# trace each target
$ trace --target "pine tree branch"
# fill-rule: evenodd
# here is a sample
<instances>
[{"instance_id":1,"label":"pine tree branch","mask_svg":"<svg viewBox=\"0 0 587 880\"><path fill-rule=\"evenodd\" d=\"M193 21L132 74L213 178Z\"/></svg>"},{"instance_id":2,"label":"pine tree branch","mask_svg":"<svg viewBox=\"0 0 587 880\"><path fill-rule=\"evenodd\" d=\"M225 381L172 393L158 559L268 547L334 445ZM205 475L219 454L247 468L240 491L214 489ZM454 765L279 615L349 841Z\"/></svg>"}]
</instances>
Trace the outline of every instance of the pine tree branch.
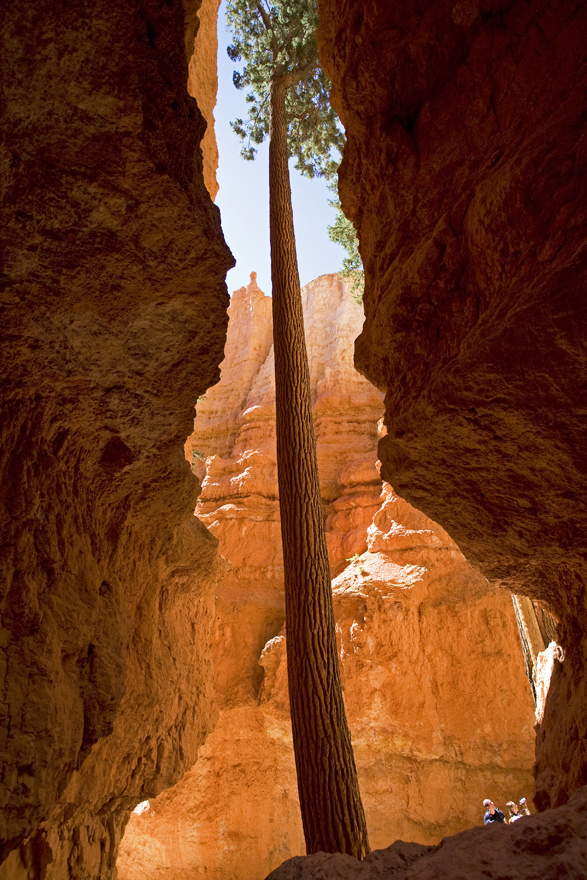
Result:
<instances>
[{"instance_id":1,"label":"pine tree branch","mask_svg":"<svg viewBox=\"0 0 587 880\"><path fill-rule=\"evenodd\" d=\"M266 30L271 34L271 49L274 60L276 59L284 44L278 47L276 34L269 15L263 6L262 0L258 0L256 5Z\"/></svg>"},{"instance_id":2,"label":"pine tree branch","mask_svg":"<svg viewBox=\"0 0 587 880\"><path fill-rule=\"evenodd\" d=\"M288 89L293 86L306 79L316 70L318 58L317 59L317 52L314 58L303 67L298 70L289 71L285 74L276 78L275 82L284 88Z\"/></svg>"}]
</instances>

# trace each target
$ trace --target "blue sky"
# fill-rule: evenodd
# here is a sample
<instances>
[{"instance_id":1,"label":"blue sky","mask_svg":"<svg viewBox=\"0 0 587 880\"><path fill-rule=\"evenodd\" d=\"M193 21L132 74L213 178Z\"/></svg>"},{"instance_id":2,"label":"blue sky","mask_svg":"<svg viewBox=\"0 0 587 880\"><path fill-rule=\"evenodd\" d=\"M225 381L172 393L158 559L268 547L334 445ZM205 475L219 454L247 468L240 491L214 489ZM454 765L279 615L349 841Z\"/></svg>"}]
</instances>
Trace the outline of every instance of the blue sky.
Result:
<instances>
[{"instance_id":1,"label":"blue sky","mask_svg":"<svg viewBox=\"0 0 587 880\"><path fill-rule=\"evenodd\" d=\"M258 284L266 294L271 295L268 207L268 143L260 146L255 162L245 161L240 156L241 143L230 127L230 121L238 117L246 118L246 105L243 92L237 91L232 82L232 75L235 65L227 56L226 49L230 42L230 34L226 31L224 5L222 1L218 22L219 53L218 58L218 97L215 112L215 128L219 151L218 183L220 187L216 202L221 211L224 236L237 262L237 266L228 273L227 280L229 292L248 284L251 271L258 272ZM327 204L330 194L321 180L304 178L296 172L291 162L290 166L296 238L301 285L305 284L322 274L338 271L345 255L343 249L329 240L326 227L334 221L334 210Z\"/></svg>"}]
</instances>

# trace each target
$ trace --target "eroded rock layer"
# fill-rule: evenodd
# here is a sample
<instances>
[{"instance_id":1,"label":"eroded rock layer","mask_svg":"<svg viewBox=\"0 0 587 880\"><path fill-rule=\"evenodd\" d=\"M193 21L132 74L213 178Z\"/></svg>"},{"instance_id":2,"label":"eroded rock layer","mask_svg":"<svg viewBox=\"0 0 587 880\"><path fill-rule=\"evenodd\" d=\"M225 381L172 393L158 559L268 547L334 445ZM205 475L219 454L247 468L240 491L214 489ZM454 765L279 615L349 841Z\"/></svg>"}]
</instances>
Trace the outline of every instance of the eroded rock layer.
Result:
<instances>
[{"instance_id":1,"label":"eroded rock layer","mask_svg":"<svg viewBox=\"0 0 587 880\"><path fill-rule=\"evenodd\" d=\"M511 600L474 572L445 532L382 485L376 466L377 423L382 405L381 395L352 369L352 342L361 328L362 314L337 276L323 276L303 290L316 433L345 697L372 846L384 846L398 836L429 844L480 821L485 795L501 802L530 790L533 753L533 704L526 678ZM163 872L168 880L191 878L258 880L285 859L304 850L292 749L286 677L284 616L276 470L274 378L270 331L270 302L253 281L233 295L222 380L201 400L186 456L206 473L196 512L220 541L220 551L233 567L217 587L213 651L220 716L195 765L176 787L151 802L149 811L133 816L127 828L118 865L120 880L153 880Z\"/></svg>"},{"instance_id":2,"label":"eroded rock layer","mask_svg":"<svg viewBox=\"0 0 587 880\"><path fill-rule=\"evenodd\" d=\"M587 743L579 733L587 724L585 605L585 535L587 528L587 448L584 435L587 379L586 244L587 191L586 66L587 7L568 1L480 0L381 3L376 0L321 0L321 57L333 84L332 99L344 123L348 140L340 175L341 204L357 226L366 273L365 326L356 348L356 366L385 393L388 435L379 446L383 474L402 496L446 528L470 561L495 583L545 602L559 619L565 662L556 664L537 744L536 800L542 807L563 803L574 789L587 783Z\"/></svg>"},{"instance_id":3,"label":"eroded rock layer","mask_svg":"<svg viewBox=\"0 0 587 880\"><path fill-rule=\"evenodd\" d=\"M182 456L182 443L191 429L193 399L217 379L225 335L228 298L223 278L232 261L221 235L218 215L204 186L199 145L205 124L187 89L186 41L193 46L197 4L186 4L188 28L181 2L54 2L1 5L2 145L0 155L3 267L0 326L2 335L1 555L0 704L0 857L13 852L0 870L5 878L110 878L122 826L135 803L173 783L191 765L214 716L208 643L214 585L220 573L215 540L192 516L198 485Z\"/></svg>"}]
</instances>

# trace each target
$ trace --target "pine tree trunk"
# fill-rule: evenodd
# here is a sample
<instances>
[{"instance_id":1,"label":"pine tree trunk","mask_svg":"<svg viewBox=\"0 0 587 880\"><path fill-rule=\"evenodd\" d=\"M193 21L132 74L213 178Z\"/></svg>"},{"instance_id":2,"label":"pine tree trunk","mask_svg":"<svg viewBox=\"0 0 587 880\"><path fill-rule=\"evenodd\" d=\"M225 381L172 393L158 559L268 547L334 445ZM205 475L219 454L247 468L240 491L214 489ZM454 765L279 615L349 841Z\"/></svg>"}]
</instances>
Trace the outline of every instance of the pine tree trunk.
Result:
<instances>
[{"instance_id":1,"label":"pine tree trunk","mask_svg":"<svg viewBox=\"0 0 587 880\"><path fill-rule=\"evenodd\" d=\"M320 492L311 409L310 387L294 232L288 162L285 104L286 85L283 80L272 84L269 158L270 202L270 228L275 366L278 480L284 565L289 693L294 747L302 819L308 854L319 851L348 853L362 860L369 851L366 825L343 699L338 662L330 576Z\"/></svg>"}]
</instances>

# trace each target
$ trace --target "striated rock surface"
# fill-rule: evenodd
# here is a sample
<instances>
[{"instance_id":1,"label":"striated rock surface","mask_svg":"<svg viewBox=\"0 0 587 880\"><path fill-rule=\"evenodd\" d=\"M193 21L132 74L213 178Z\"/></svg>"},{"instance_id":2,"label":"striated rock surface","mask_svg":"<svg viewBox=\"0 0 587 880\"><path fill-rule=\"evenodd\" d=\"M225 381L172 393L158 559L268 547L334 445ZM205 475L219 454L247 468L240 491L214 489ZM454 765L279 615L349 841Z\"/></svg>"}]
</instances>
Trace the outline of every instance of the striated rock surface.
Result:
<instances>
[{"instance_id":1,"label":"striated rock surface","mask_svg":"<svg viewBox=\"0 0 587 880\"><path fill-rule=\"evenodd\" d=\"M191 764L215 717L208 643L214 586L225 566L217 558L217 542L191 514L199 488L181 454L196 396L217 380L225 335L228 298L223 278L232 261L221 234L218 215L205 188L199 144L205 122L186 90L188 71L184 48L198 5L186 3L188 28L181 3L53 2L1 6L2 143L0 153L3 265L0 326L2 335L0 485L1 574L0 711L0 878L57 880L111 878L121 829L133 805L176 781Z\"/></svg>"},{"instance_id":2,"label":"striated rock surface","mask_svg":"<svg viewBox=\"0 0 587 880\"><path fill-rule=\"evenodd\" d=\"M344 123L348 139L340 175L341 204L357 226L366 273L365 326L356 346L357 368L386 393L387 436L380 445L383 476L408 500L449 531L467 558L492 582L543 601L558 617L565 662L556 662L537 744L536 800L541 807L563 803L574 789L587 783L587 745L579 732L587 725L584 537L587 527L587 449L584 436L587 377L586 245L587 241L587 138L585 119L587 8L570 1L480 0L380 3L375 0L321 0L320 55L333 84L332 99Z\"/></svg>"},{"instance_id":3,"label":"striated rock surface","mask_svg":"<svg viewBox=\"0 0 587 880\"><path fill-rule=\"evenodd\" d=\"M348 855L318 853L309 857L291 859L269 875L272 880L341 880L376 880L382 876L394 880L497 880L514 877L518 880L558 880L563 877L573 880L583 880L587 871L587 788L582 788L570 800L567 806L521 819L512 825L470 829L444 841L436 848L398 841L387 849L371 852L362 863Z\"/></svg>"},{"instance_id":4,"label":"striated rock surface","mask_svg":"<svg viewBox=\"0 0 587 880\"><path fill-rule=\"evenodd\" d=\"M429 844L482 820L481 800L488 795L500 803L530 790L533 753L533 706L510 597L489 588L489 584L467 564L449 535L382 485L376 466L377 425L382 397L352 368L352 342L361 328L362 314L337 276L323 276L303 289L316 432L346 701L372 846L383 846L399 836ZM200 878L258 880L287 857L304 852L289 720L275 450L273 360L268 329L270 300L261 293L253 276L250 286L233 294L222 380L201 400L186 455L206 454L206 475L196 513L217 537L232 568L217 587L213 653L220 717L193 767L176 787L151 802L148 811L130 818L118 860L119 880Z\"/></svg>"}]
</instances>

